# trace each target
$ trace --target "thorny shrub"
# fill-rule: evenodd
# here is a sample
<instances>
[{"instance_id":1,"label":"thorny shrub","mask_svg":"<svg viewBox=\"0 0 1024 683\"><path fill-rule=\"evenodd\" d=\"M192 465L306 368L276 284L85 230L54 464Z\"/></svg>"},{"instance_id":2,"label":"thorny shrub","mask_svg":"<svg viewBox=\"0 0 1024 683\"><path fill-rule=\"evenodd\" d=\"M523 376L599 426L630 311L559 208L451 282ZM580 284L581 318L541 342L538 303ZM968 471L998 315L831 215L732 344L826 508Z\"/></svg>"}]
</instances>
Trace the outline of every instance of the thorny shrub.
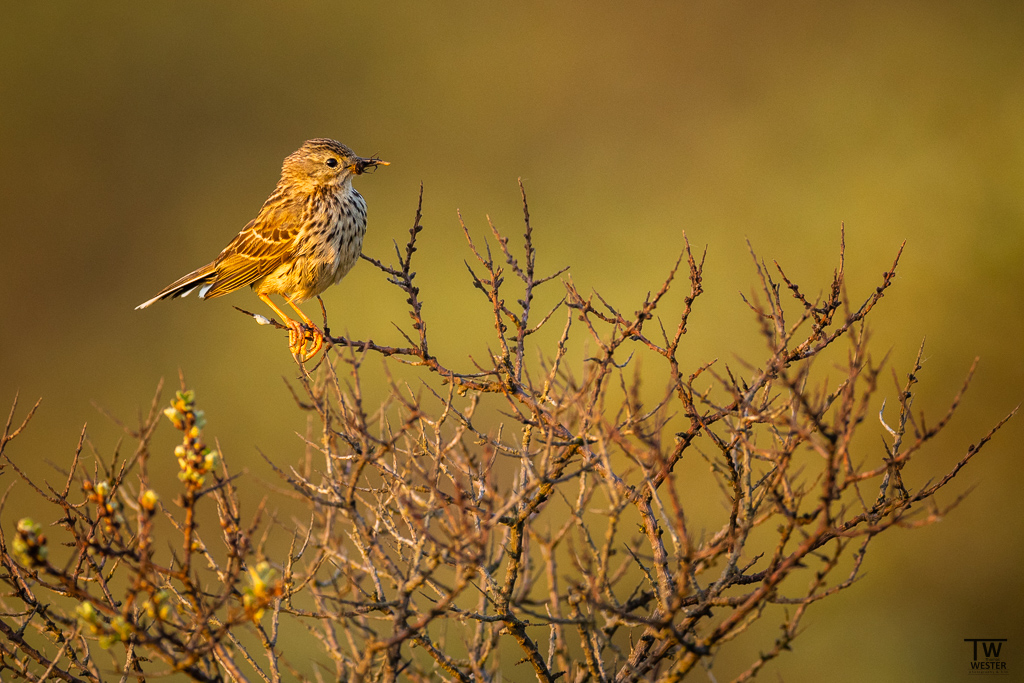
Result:
<instances>
[{"instance_id":1,"label":"thorny shrub","mask_svg":"<svg viewBox=\"0 0 1024 683\"><path fill-rule=\"evenodd\" d=\"M315 378L302 367L295 399L320 424L295 467L272 466L307 512L292 526L260 507L244 516L229 462L204 444L204 417L185 385L163 412L158 399L136 428L124 428L138 444L133 454L85 465L80 441L62 486L38 485L29 478L9 449L35 409L15 428L16 400L0 441L0 462L53 508L16 521L5 511L0 538L0 673L4 680L125 681L177 673L198 681L361 680L493 680L530 673L539 681L675 681L712 662L732 641L762 618L778 622L778 635L736 680L745 681L791 645L808 606L853 585L872 539L891 528L929 525L960 500L940 506L935 498L1010 416L969 449L951 470L916 487L904 468L945 427L963 395L933 424L911 412L922 356L898 384L895 415L880 414L884 444L853 441L869 410L884 363L872 360L864 321L892 284L900 254L865 301L851 306L844 288L843 247L833 281L818 300L755 257L759 293L748 302L768 346L764 358L738 372L712 362L684 368L680 350L702 289L703 264L686 241L674 269L632 314L617 310L597 294L585 295L561 272L540 276L524 192L525 236L520 256L492 224L496 252L476 241L460 218L472 257L469 282L482 295L495 335L489 361L467 370L434 355L412 262L422 225L419 207L405 249L396 248L396 267L365 256L405 296L412 324L402 347L328 336L329 351ZM360 373L368 357L414 366L424 381L416 392L394 378L382 405L365 406ZM164 416L181 432L179 485L149 481L150 440ZM720 505L696 511L681 473L684 460L704 462L720 493ZM656 317L681 270L689 287L668 328ZM845 344L844 370L830 381L812 371L816 358ZM647 406L635 366L642 356L665 390ZM565 295L550 311L534 311L536 288L561 282ZM534 334L563 320L555 346L538 350ZM197 519L205 513L220 520L200 535ZM574 338L583 337L591 355L570 352ZM48 550L57 543L69 549L59 563ZM694 516L716 525L695 527Z\"/></svg>"}]
</instances>

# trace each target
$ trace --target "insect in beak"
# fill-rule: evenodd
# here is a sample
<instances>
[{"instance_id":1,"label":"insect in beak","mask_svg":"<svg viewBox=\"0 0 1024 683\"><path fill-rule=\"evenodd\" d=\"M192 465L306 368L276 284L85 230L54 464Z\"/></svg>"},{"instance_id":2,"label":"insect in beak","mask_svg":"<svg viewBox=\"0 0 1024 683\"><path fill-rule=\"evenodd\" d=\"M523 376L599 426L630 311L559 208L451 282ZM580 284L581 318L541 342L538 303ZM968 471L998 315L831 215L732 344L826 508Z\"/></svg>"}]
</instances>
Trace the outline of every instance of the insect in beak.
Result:
<instances>
[{"instance_id":1,"label":"insect in beak","mask_svg":"<svg viewBox=\"0 0 1024 683\"><path fill-rule=\"evenodd\" d=\"M374 169L378 166L384 166L391 165L387 162L374 157L370 158L357 158L352 167L354 173L358 175L368 171Z\"/></svg>"}]
</instances>

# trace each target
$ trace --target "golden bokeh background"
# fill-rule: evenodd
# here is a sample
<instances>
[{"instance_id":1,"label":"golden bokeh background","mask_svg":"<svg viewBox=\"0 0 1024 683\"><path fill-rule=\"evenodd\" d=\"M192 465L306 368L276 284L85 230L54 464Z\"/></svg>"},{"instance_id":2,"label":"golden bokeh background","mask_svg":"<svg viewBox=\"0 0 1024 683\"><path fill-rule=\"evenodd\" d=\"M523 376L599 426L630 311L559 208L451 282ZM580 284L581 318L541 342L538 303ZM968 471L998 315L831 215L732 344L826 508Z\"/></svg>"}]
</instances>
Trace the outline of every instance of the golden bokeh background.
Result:
<instances>
[{"instance_id":1,"label":"golden bokeh background","mask_svg":"<svg viewBox=\"0 0 1024 683\"><path fill-rule=\"evenodd\" d=\"M95 449L109 457L119 432L90 402L130 422L162 376L174 385L180 367L209 416L208 436L255 480L273 478L256 448L285 464L299 456L304 423L281 379L296 374L282 333L258 327L230 307L261 308L247 291L204 304L193 298L132 310L169 282L211 259L255 213L277 180L281 160L309 137L336 137L363 155L378 154L393 165L356 182L371 208L365 253L389 261L411 225L420 181L426 188L419 278L436 353L458 364L490 342L486 313L468 285L457 208L480 237L487 219L517 235L522 221L516 177L526 182L543 270L569 265L575 282L631 310L672 265L684 230L697 249L707 245L706 294L696 305L687 355L695 367L708 359L756 358L758 328L739 298L756 284L745 240L813 293L825 287L837 262L840 223L846 223L848 289L855 300L866 296L907 239L898 278L874 316L875 349L905 374L922 338L928 338L918 407L937 417L955 393L975 354L982 359L973 387L915 483L938 475L1024 397L1024 3L923 2L631 3L344 3L340 2L6 3L0 10L0 404L44 397L38 414L10 455L41 476L60 481L84 422ZM970 652L964 638L1003 637L1011 673L1024 671L1024 430L1018 416L939 499L973 487L971 495L942 523L920 531L894 531L876 540L857 586L811 608L795 646L762 674L787 681L965 680ZM333 331L397 344L393 323L406 324L402 298L363 262L325 297ZM16 485L0 521L9 532L17 516L32 513L33 498ZM725 655L741 663L775 639L768 631ZM174 432L159 434L172 478Z\"/></svg>"}]
</instances>

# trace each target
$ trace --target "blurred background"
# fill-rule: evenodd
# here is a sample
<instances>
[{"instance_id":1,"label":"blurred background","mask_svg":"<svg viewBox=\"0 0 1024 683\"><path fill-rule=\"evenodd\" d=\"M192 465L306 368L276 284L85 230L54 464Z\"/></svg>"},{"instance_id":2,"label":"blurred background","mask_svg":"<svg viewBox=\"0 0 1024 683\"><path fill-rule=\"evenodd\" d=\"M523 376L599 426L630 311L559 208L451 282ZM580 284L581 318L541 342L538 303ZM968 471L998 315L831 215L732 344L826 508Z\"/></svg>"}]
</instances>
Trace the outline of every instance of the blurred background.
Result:
<instances>
[{"instance_id":1,"label":"blurred background","mask_svg":"<svg viewBox=\"0 0 1024 683\"><path fill-rule=\"evenodd\" d=\"M281 379L296 376L283 333L258 326L230 306L266 312L248 291L208 303L191 298L132 310L171 281L208 261L253 217L277 181L281 161L308 137L329 136L393 164L355 182L371 209L364 253L393 262L393 240L405 243L421 181L425 187L419 275L435 352L458 365L491 342L487 316L466 281L466 251L455 211L483 238L487 218L516 236L522 231L518 176L525 181L543 271L570 265L573 280L631 311L663 279L686 235L697 249L707 248L704 295L691 318L687 360L755 358L764 344L740 297L757 283L745 240L813 295L829 284L845 222L847 286L854 301L867 297L906 239L898 278L874 315L875 348L903 375L927 337L918 408L938 418L976 355L982 360L973 386L916 484L938 475L1024 397L1024 9L1019 2L697 3L517 3L514 9L486 3L275 3L246 1L211 3L4 3L0 16L0 410L20 391L23 403L44 399L28 431L10 446L12 458L54 482L69 463L83 423L96 450L109 457L120 433L91 403L132 424L162 376L174 388L180 368L209 417L207 434L251 481L273 479L257 448L282 464L299 458L304 422ZM1003 652L1011 673L1024 671L1024 521L1022 421L1018 416L957 478L940 503L973 486L973 493L942 523L913 533L898 530L875 541L859 585L810 609L794 649L769 666L762 678L787 681L966 680L971 637L1009 638ZM398 344L394 323L406 324L402 298L363 262L325 297L333 332ZM774 640L768 631L715 664L723 680ZM17 486L0 521L7 531L34 503ZM175 433L165 424L155 443L167 451L166 476L173 482Z\"/></svg>"}]
</instances>

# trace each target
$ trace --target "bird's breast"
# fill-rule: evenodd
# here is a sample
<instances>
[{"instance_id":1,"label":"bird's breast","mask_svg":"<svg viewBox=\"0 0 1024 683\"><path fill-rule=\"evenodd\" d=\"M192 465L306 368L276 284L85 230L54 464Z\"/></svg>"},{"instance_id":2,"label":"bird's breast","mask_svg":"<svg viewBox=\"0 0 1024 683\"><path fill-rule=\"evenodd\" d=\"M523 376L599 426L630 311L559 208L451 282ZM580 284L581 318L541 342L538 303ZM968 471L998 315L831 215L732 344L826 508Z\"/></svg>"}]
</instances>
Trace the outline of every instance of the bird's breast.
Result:
<instances>
[{"instance_id":1,"label":"bird's breast","mask_svg":"<svg viewBox=\"0 0 1024 683\"><path fill-rule=\"evenodd\" d=\"M358 261L366 228L366 202L354 189L347 193L331 196L314 208L305 223L300 239L301 245L298 250L301 273L296 274L302 285L304 299L315 296L342 279Z\"/></svg>"}]
</instances>

